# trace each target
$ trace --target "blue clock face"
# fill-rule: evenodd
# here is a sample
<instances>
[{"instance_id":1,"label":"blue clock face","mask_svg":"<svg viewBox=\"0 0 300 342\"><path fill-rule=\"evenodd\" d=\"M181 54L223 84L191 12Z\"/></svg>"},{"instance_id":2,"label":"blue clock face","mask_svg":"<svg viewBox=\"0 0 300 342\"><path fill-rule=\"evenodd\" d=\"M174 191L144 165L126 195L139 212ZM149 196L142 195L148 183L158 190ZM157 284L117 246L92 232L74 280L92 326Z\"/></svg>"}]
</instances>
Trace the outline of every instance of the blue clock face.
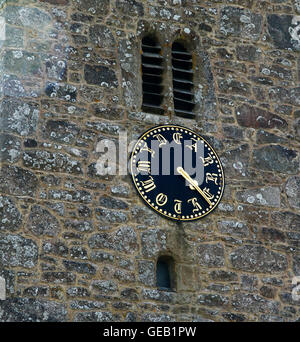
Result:
<instances>
[{"instance_id":1,"label":"blue clock face","mask_svg":"<svg viewBox=\"0 0 300 342\"><path fill-rule=\"evenodd\" d=\"M163 125L152 128L144 133L138 140L131 154L130 161L130 170L133 182L139 194L149 207L158 213L170 219L184 221L189 221L199 219L212 212L217 206L221 199L224 188L224 172L220 161L215 151L200 135L185 127L173 125Z\"/></svg>"}]
</instances>

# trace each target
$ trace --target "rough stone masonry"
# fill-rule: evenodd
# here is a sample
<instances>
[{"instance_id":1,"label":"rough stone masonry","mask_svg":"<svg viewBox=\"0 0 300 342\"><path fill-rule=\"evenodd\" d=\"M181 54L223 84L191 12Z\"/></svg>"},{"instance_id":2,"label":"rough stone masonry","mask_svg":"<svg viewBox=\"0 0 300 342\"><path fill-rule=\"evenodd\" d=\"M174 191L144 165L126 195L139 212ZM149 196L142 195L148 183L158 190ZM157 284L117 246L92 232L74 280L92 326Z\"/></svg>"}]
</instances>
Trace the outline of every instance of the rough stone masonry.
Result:
<instances>
[{"instance_id":1,"label":"rough stone masonry","mask_svg":"<svg viewBox=\"0 0 300 342\"><path fill-rule=\"evenodd\" d=\"M0 68L1 72L0 149L0 275L5 281L6 299L0 301L0 321L300 321L300 302L293 297L293 278L300 275L300 7L299 0L0 0ZM99 154L96 150L97 142L106 138L118 142L119 133L127 131L129 141L136 138L147 129L159 123L176 123L193 129L209 141L220 156L225 171L226 183L225 194L217 209L205 218L191 223L176 224L157 215L142 203L132 186L130 176L98 176L95 166ZM141 38L148 33L155 34L160 43L165 64L165 116L142 112L141 59ZM174 115L170 61L170 50L173 42L179 38L186 42L193 56L196 119L184 119ZM173 291L159 290L156 285L156 261L162 254L174 259L175 287Z\"/></svg>"}]
</instances>

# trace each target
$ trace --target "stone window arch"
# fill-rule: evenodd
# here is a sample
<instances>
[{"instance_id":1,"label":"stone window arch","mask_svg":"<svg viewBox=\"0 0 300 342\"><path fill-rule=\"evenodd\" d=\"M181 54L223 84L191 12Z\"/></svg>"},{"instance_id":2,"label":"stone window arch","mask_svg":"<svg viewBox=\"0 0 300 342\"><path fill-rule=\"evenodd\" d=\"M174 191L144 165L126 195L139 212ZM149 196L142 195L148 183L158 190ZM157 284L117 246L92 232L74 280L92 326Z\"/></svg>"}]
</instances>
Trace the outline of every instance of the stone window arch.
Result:
<instances>
[{"instance_id":1,"label":"stone window arch","mask_svg":"<svg viewBox=\"0 0 300 342\"><path fill-rule=\"evenodd\" d=\"M218 117L218 113L216 108L215 83L211 67L209 52L207 50L207 46L202 44L201 36L192 29L179 27L175 25L168 26L163 23L144 20L138 22L136 33L127 38L120 41L119 50L120 63L122 74L122 94L124 104L128 112L128 118L131 120L141 120L146 122L157 123L169 122L170 119L175 122L184 124L185 119L191 119L196 121L198 127L206 127L208 119L215 121ZM172 61L172 46L174 42L183 44L187 51L192 57L192 86L190 90L191 94L191 107L186 116L181 113L175 111L174 100ZM144 84L142 67L143 61L143 41L144 37L149 37L156 40L155 46L160 49L159 55L162 69L160 86L156 97L159 101L157 106L152 108L147 108L143 92L143 84Z\"/></svg>"}]
</instances>

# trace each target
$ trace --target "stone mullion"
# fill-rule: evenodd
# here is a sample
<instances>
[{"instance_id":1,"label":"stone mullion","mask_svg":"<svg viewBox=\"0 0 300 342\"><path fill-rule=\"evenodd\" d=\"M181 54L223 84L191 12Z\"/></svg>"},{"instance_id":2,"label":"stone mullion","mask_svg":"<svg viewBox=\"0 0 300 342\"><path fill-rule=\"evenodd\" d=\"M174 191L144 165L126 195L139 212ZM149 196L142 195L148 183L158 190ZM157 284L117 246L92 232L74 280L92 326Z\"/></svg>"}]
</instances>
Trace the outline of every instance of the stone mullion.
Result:
<instances>
[{"instance_id":1,"label":"stone mullion","mask_svg":"<svg viewBox=\"0 0 300 342\"><path fill-rule=\"evenodd\" d=\"M164 52L163 54L165 58L164 59L165 71L163 79L164 85L164 99L165 115L166 115L173 119L175 118L174 109L174 103L173 99L174 95L173 88L173 83L172 62L172 42L168 42L168 43L162 46Z\"/></svg>"}]
</instances>

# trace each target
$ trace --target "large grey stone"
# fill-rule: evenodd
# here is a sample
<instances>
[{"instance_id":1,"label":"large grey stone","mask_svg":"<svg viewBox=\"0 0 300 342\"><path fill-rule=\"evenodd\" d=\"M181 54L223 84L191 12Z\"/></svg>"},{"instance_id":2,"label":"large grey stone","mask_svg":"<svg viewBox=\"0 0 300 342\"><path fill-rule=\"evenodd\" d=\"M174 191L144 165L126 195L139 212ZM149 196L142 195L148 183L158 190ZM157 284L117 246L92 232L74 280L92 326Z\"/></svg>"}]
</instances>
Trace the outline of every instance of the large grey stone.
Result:
<instances>
[{"instance_id":1,"label":"large grey stone","mask_svg":"<svg viewBox=\"0 0 300 342\"><path fill-rule=\"evenodd\" d=\"M289 89L281 87L278 87L274 88L270 88L268 93L271 101L279 103L284 103L299 107L300 103L300 87L297 87Z\"/></svg>"},{"instance_id":2,"label":"large grey stone","mask_svg":"<svg viewBox=\"0 0 300 342\"><path fill-rule=\"evenodd\" d=\"M7 24L6 27L6 39L4 43L5 48L6 47L17 48L23 48L24 42L24 29L22 28L12 26Z\"/></svg>"},{"instance_id":3,"label":"large grey stone","mask_svg":"<svg viewBox=\"0 0 300 342\"><path fill-rule=\"evenodd\" d=\"M245 245L233 251L230 255L230 260L233 268L244 271L251 272L271 273L278 272L282 272L287 270L288 264L286 256L282 254L274 252L262 246Z\"/></svg>"},{"instance_id":4,"label":"large grey stone","mask_svg":"<svg viewBox=\"0 0 300 342\"><path fill-rule=\"evenodd\" d=\"M70 122L63 120L48 120L45 125L43 125L42 131L45 138L59 143L66 144L70 144L74 143L74 142L80 131L80 130L76 124L72 122Z\"/></svg>"},{"instance_id":5,"label":"large grey stone","mask_svg":"<svg viewBox=\"0 0 300 342\"><path fill-rule=\"evenodd\" d=\"M300 176L291 176L293 177L289 177L285 186L285 190L290 206L293 208L299 209L300 207Z\"/></svg>"},{"instance_id":6,"label":"large grey stone","mask_svg":"<svg viewBox=\"0 0 300 342\"><path fill-rule=\"evenodd\" d=\"M46 12L35 7L25 7L19 6L9 5L4 8L3 13L5 19L8 24L12 24L18 26L36 29L40 30L44 28L50 24L52 20L51 16Z\"/></svg>"},{"instance_id":7,"label":"large grey stone","mask_svg":"<svg viewBox=\"0 0 300 342\"><path fill-rule=\"evenodd\" d=\"M229 234L235 236L243 237L247 237L249 234L249 229L246 224L240 221L232 220L222 220L218 221L218 228L221 233L225 234Z\"/></svg>"},{"instance_id":8,"label":"large grey stone","mask_svg":"<svg viewBox=\"0 0 300 342\"><path fill-rule=\"evenodd\" d=\"M300 119L299 117L296 121L295 119L294 125L292 126L294 126L294 130L295 134L297 140L300 141ZM299 64L300 66L300 62L299 60ZM299 73L300 75L300 72Z\"/></svg>"},{"instance_id":9,"label":"large grey stone","mask_svg":"<svg viewBox=\"0 0 300 342\"><path fill-rule=\"evenodd\" d=\"M35 206L32 206L27 225L27 229L29 229L34 235L39 236L57 236L60 231L60 225L57 219L46 209L38 205L33 205Z\"/></svg>"},{"instance_id":10,"label":"large grey stone","mask_svg":"<svg viewBox=\"0 0 300 342\"><path fill-rule=\"evenodd\" d=\"M251 189L243 191L237 191L236 196L237 200L241 201L241 202L249 204L266 206L275 207L280 207L280 188L278 187L274 187L268 186L270 187L265 187L258 189Z\"/></svg>"},{"instance_id":11,"label":"large grey stone","mask_svg":"<svg viewBox=\"0 0 300 342\"><path fill-rule=\"evenodd\" d=\"M138 242L136 233L133 227L125 226L120 228L116 232L112 233L100 233L92 235L89 239L88 242L90 248L107 248L130 254L135 253L138 249Z\"/></svg>"},{"instance_id":12,"label":"large grey stone","mask_svg":"<svg viewBox=\"0 0 300 342\"><path fill-rule=\"evenodd\" d=\"M92 200L92 195L88 192L84 190L62 190L59 189L55 190L49 190L48 194L48 198L54 200L59 200L73 202L78 203L76 202L85 203L90 203Z\"/></svg>"},{"instance_id":13,"label":"large grey stone","mask_svg":"<svg viewBox=\"0 0 300 342\"><path fill-rule=\"evenodd\" d=\"M169 315L165 313L143 313L141 316L141 321L144 322L161 322L159 323L166 322L175 322L176 320L174 317Z\"/></svg>"},{"instance_id":14,"label":"large grey stone","mask_svg":"<svg viewBox=\"0 0 300 342\"><path fill-rule=\"evenodd\" d=\"M99 103L91 105L91 109L94 116L99 117L102 119L111 120L109 121L116 120L121 120L124 116L124 110L120 108L114 107L109 107L106 105L100 104ZM99 92L99 88L97 88L97 92Z\"/></svg>"},{"instance_id":15,"label":"large grey stone","mask_svg":"<svg viewBox=\"0 0 300 342\"><path fill-rule=\"evenodd\" d=\"M257 144L270 144L274 143L281 144L288 144L288 139L284 138L286 137L281 137L277 135L266 131L262 129L261 129L257 131L256 136L256 140Z\"/></svg>"},{"instance_id":16,"label":"large grey stone","mask_svg":"<svg viewBox=\"0 0 300 342\"><path fill-rule=\"evenodd\" d=\"M77 322L113 322L121 320L119 315L114 315L110 312L96 311L98 312L84 312L78 313L75 317L74 321Z\"/></svg>"},{"instance_id":17,"label":"large grey stone","mask_svg":"<svg viewBox=\"0 0 300 342\"><path fill-rule=\"evenodd\" d=\"M292 27L292 22L293 16L291 15L282 15L272 14L267 16L268 30L271 37L276 48L281 49L293 49L294 47L290 33L290 27Z\"/></svg>"},{"instance_id":18,"label":"large grey stone","mask_svg":"<svg viewBox=\"0 0 300 342\"><path fill-rule=\"evenodd\" d=\"M258 40L262 31L263 17L259 14L254 13L249 10L236 7L229 6L221 8L219 29L221 33L227 36L234 36L242 38L246 38L254 40Z\"/></svg>"},{"instance_id":19,"label":"large grey stone","mask_svg":"<svg viewBox=\"0 0 300 342\"><path fill-rule=\"evenodd\" d=\"M44 150L29 150L23 153L23 166L37 170L55 172L69 173L78 174L82 174L82 168L81 163L74 159L70 158L67 154L52 152Z\"/></svg>"},{"instance_id":20,"label":"large grey stone","mask_svg":"<svg viewBox=\"0 0 300 342\"><path fill-rule=\"evenodd\" d=\"M22 136L30 135L35 134L39 116L39 112L38 105L34 103L28 102L28 103L17 99L5 98L2 102L0 108L1 109L0 114L1 129L7 133L9 132L18 134Z\"/></svg>"},{"instance_id":21,"label":"large grey stone","mask_svg":"<svg viewBox=\"0 0 300 342\"><path fill-rule=\"evenodd\" d=\"M42 274L42 281L44 281L48 283L59 284L74 284L76 280L76 276L71 272L53 271L47 271Z\"/></svg>"},{"instance_id":22,"label":"large grey stone","mask_svg":"<svg viewBox=\"0 0 300 342\"><path fill-rule=\"evenodd\" d=\"M24 85L24 81L20 79L22 78L15 75L12 75L4 74L2 78L3 90L3 95L5 96L24 97L29 96L28 92L25 90Z\"/></svg>"},{"instance_id":23,"label":"large grey stone","mask_svg":"<svg viewBox=\"0 0 300 342\"><path fill-rule=\"evenodd\" d=\"M290 89L289 96L289 101L288 103L297 107L299 107L300 105L300 87L298 87ZM299 52L300 50L300 42L299 44ZM299 39L300 41L300 38Z\"/></svg>"},{"instance_id":24,"label":"large grey stone","mask_svg":"<svg viewBox=\"0 0 300 342\"><path fill-rule=\"evenodd\" d=\"M155 271L154 273L155 268L154 264L152 261L144 260L140 260L138 264L139 278L140 282L145 285L148 286L155 286Z\"/></svg>"},{"instance_id":25,"label":"large grey stone","mask_svg":"<svg viewBox=\"0 0 300 342\"><path fill-rule=\"evenodd\" d=\"M14 163L18 161L20 157L21 141L16 137L12 135L3 133L0 133L0 147L1 145L0 152L0 161L4 162L6 161L10 163Z\"/></svg>"},{"instance_id":26,"label":"large grey stone","mask_svg":"<svg viewBox=\"0 0 300 342\"><path fill-rule=\"evenodd\" d=\"M67 62L65 61L61 58L57 56L49 56L49 57L45 59L46 68L46 72L49 79L53 79L57 81L66 81L67 79Z\"/></svg>"},{"instance_id":27,"label":"large grey stone","mask_svg":"<svg viewBox=\"0 0 300 342\"><path fill-rule=\"evenodd\" d=\"M213 294L203 293L198 296L197 301L200 305L210 306L217 307L223 307L224 309L224 306L228 305L229 301L229 298L225 296L218 294Z\"/></svg>"},{"instance_id":28,"label":"large grey stone","mask_svg":"<svg viewBox=\"0 0 300 342\"><path fill-rule=\"evenodd\" d=\"M17 297L13 298L8 298L4 301L0 301L0 321L3 322L64 322L67 318L67 309L65 304L53 301L43 300L32 298L22 298Z\"/></svg>"},{"instance_id":29,"label":"large grey stone","mask_svg":"<svg viewBox=\"0 0 300 342\"><path fill-rule=\"evenodd\" d=\"M98 293L105 294L111 294L115 293L118 289L118 284L111 280L93 280L90 287Z\"/></svg>"},{"instance_id":30,"label":"large grey stone","mask_svg":"<svg viewBox=\"0 0 300 342\"><path fill-rule=\"evenodd\" d=\"M74 103L77 99L77 89L74 85L65 83L59 84L61 83L53 82L47 82L45 89L45 94L50 97L52 98L56 98L60 100L66 101Z\"/></svg>"},{"instance_id":31,"label":"large grey stone","mask_svg":"<svg viewBox=\"0 0 300 342\"><path fill-rule=\"evenodd\" d=\"M95 26L91 26L89 31L91 42L97 46L101 48L110 49L112 49L116 47L116 43L114 37L112 33L108 27L104 25L93 25Z\"/></svg>"},{"instance_id":32,"label":"large grey stone","mask_svg":"<svg viewBox=\"0 0 300 342\"><path fill-rule=\"evenodd\" d=\"M145 289L145 287L142 291L142 295L144 299L157 301L165 303L170 303L168 304L174 303L175 297L173 292L162 291L155 289Z\"/></svg>"},{"instance_id":33,"label":"large grey stone","mask_svg":"<svg viewBox=\"0 0 300 342\"><path fill-rule=\"evenodd\" d=\"M197 254L200 266L213 267L221 267L225 265L225 261L224 250L223 246L219 243L215 244L202 244L198 246L197 250Z\"/></svg>"},{"instance_id":34,"label":"large grey stone","mask_svg":"<svg viewBox=\"0 0 300 342\"><path fill-rule=\"evenodd\" d=\"M221 161L226 173L231 175L231 177L240 179L245 179L249 174L248 168L249 164L249 147L247 144L243 144L237 148L229 150L226 151L221 157Z\"/></svg>"},{"instance_id":35,"label":"large grey stone","mask_svg":"<svg viewBox=\"0 0 300 342\"><path fill-rule=\"evenodd\" d=\"M100 0L102 1L96 0L77 0L74 4L79 11L80 12L84 12L88 13L97 17L99 16L103 16L107 15L109 10L110 0Z\"/></svg>"},{"instance_id":36,"label":"large grey stone","mask_svg":"<svg viewBox=\"0 0 300 342\"><path fill-rule=\"evenodd\" d=\"M42 245L42 251L44 255L51 254L60 257L62 256L67 257L69 253L69 249L68 248L64 242L57 239L53 239L52 241L44 241Z\"/></svg>"},{"instance_id":37,"label":"large grey stone","mask_svg":"<svg viewBox=\"0 0 300 342\"><path fill-rule=\"evenodd\" d=\"M95 211L96 218L100 221L106 223L115 223L113 224L120 223L124 223L128 221L128 216L125 212L118 210L112 210L104 208L96 208Z\"/></svg>"},{"instance_id":38,"label":"large grey stone","mask_svg":"<svg viewBox=\"0 0 300 342\"><path fill-rule=\"evenodd\" d=\"M64 224L65 228L70 229L72 229L78 232L86 232L88 233L94 230L93 224L91 221L73 220L66 220Z\"/></svg>"},{"instance_id":39,"label":"large grey stone","mask_svg":"<svg viewBox=\"0 0 300 342\"><path fill-rule=\"evenodd\" d=\"M138 243L137 236L135 231L132 227L127 226L123 227L122 227L116 231L116 232L113 239L113 248L118 251L123 252L127 254L131 254L138 250Z\"/></svg>"},{"instance_id":40,"label":"large grey stone","mask_svg":"<svg viewBox=\"0 0 300 342\"><path fill-rule=\"evenodd\" d=\"M103 207L110 209L119 209L123 210L128 209L128 204L125 202L121 200L105 195L99 198L99 204Z\"/></svg>"},{"instance_id":41,"label":"large grey stone","mask_svg":"<svg viewBox=\"0 0 300 342\"><path fill-rule=\"evenodd\" d=\"M39 54L26 51L18 50L8 50L4 52L3 61L3 66L5 71L9 73L16 73L25 76L37 77L41 77L43 73L42 64L41 58L40 58Z\"/></svg>"},{"instance_id":42,"label":"large grey stone","mask_svg":"<svg viewBox=\"0 0 300 342\"><path fill-rule=\"evenodd\" d=\"M282 173L287 174L297 174L300 168L299 157L299 153L295 150L289 149L280 145L268 145L270 146L265 146L258 149L254 149L253 156L253 164L256 168L268 171L273 171Z\"/></svg>"},{"instance_id":43,"label":"large grey stone","mask_svg":"<svg viewBox=\"0 0 300 342\"><path fill-rule=\"evenodd\" d=\"M68 260L63 260L63 264L67 271L72 271L77 272L81 274L90 274L92 275L96 274L97 269L96 266L89 263L84 262L80 262Z\"/></svg>"},{"instance_id":44,"label":"large grey stone","mask_svg":"<svg viewBox=\"0 0 300 342\"><path fill-rule=\"evenodd\" d=\"M167 246L166 241L167 239L166 234L163 230L157 229L150 229L150 230L142 232L141 234L141 238L142 252L145 257L153 257L166 250Z\"/></svg>"},{"instance_id":45,"label":"large grey stone","mask_svg":"<svg viewBox=\"0 0 300 342\"><path fill-rule=\"evenodd\" d=\"M12 235L10 234L6 235L0 234L0 265L14 267L18 266L28 268L32 268L36 266L38 258L38 248L36 244L33 240L25 238L19 235Z\"/></svg>"},{"instance_id":46,"label":"large grey stone","mask_svg":"<svg viewBox=\"0 0 300 342\"><path fill-rule=\"evenodd\" d=\"M18 230L22 222L22 216L17 207L16 206L15 202L12 198L5 196L1 196L0 194L0 231L10 231L12 232Z\"/></svg>"},{"instance_id":47,"label":"large grey stone","mask_svg":"<svg viewBox=\"0 0 300 342\"><path fill-rule=\"evenodd\" d=\"M116 3L116 7L123 15L136 16L140 17L144 15L144 11L143 4L134 0L117 0Z\"/></svg>"},{"instance_id":48,"label":"large grey stone","mask_svg":"<svg viewBox=\"0 0 300 342\"><path fill-rule=\"evenodd\" d=\"M20 196L29 196L33 197L36 192L38 184L38 180L36 176L31 172L25 169L15 166L11 166L3 165L0 170L0 192Z\"/></svg>"},{"instance_id":49,"label":"large grey stone","mask_svg":"<svg viewBox=\"0 0 300 342\"><path fill-rule=\"evenodd\" d=\"M282 118L268 111L261 109L258 107L250 106L247 104L243 104L236 109L236 115L237 121L240 125L244 127L261 128L274 128L283 129L287 128L287 122Z\"/></svg>"},{"instance_id":50,"label":"large grey stone","mask_svg":"<svg viewBox=\"0 0 300 342\"><path fill-rule=\"evenodd\" d=\"M262 297L255 294L239 293L236 294L232 296L232 305L235 310L253 313L278 313L280 306L279 302L268 300Z\"/></svg>"},{"instance_id":51,"label":"large grey stone","mask_svg":"<svg viewBox=\"0 0 300 342\"><path fill-rule=\"evenodd\" d=\"M268 208L262 208L258 206L248 205L244 204L240 204L237 208L238 210L238 214L240 219L252 225L252 224L259 225L263 224L266 225L268 224L269 216L269 212Z\"/></svg>"},{"instance_id":52,"label":"large grey stone","mask_svg":"<svg viewBox=\"0 0 300 342\"><path fill-rule=\"evenodd\" d=\"M214 270L216 271L212 271L210 274L211 279L215 281L225 281L223 282L237 281L238 279L238 275L235 273L231 271L221 270Z\"/></svg>"},{"instance_id":53,"label":"large grey stone","mask_svg":"<svg viewBox=\"0 0 300 342\"><path fill-rule=\"evenodd\" d=\"M237 58L240 60L252 62L254 62L260 59L262 54L262 50L254 45L239 45L237 48L236 52L237 54Z\"/></svg>"},{"instance_id":54,"label":"large grey stone","mask_svg":"<svg viewBox=\"0 0 300 342\"><path fill-rule=\"evenodd\" d=\"M281 212L279 211L275 211L271 213L271 225L280 227L282 229L291 231L300 232L300 215L292 212L286 211Z\"/></svg>"},{"instance_id":55,"label":"large grey stone","mask_svg":"<svg viewBox=\"0 0 300 342\"><path fill-rule=\"evenodd\" d=\"M94 130L100 133L110 134L111 135L115 135L119 134L122 129L124 129L124 127L123 126L119 124L115 124L101 121L95 121L91 122L89 121L87 122L86 123L86 127L90 129Z\"/></svg>"},{"instance_id":56,"label":"large grey stone","mask_svg":"<svg viewBox=\"0 0 300 342\"><path fill-rule=\"evenodd\" d=\"M88 244L91 249L98 248L102 248L100 249L106 248L111 249L112 247L112 237L110 234L106 233L99 233L91 236L88 241Z\"/></svg>"},{"instance_id":57,"label":"large grey stone","mask_svg":"<svg viewBox=\"0 0 300 342\"><path fill-rule=\"evenodd\" d=\"M235 79L229 78L225 78L227 79L220 79L218 82L218 86L219 90L221 93L232 94L236 94L246 96L249 94L251 87L250 83L244 82Z\"/></svg>"},{"instance_id":58,"label":"large grey stone","mask_svg":"<svg viewBox=\"0 0 300 342\"><path fill-rule=\"evenodd\" d=\"M86 63L84 70L84 75L85 79L88 84L97 85L102 87L111 88L116 88L118 85L118 81L115 72L111 69L105 66L95 66L87 64Z\"/></svg>"},{"instance_id":59,"label":"large grey stone","mask_svg":"<svg viewBox=\"0 0 300 342\"><path fill-rule=\"evenodd\" d=\"M295 255L293 259L293 269L294 273L296 276L300 276L300 257L299 255Z\"/></svg>"},{"instance_id":60,"label":"large grey stone","mask_svg":"<svg viewBox=\"0 0 300 342\"><path fill-rule=\"evenodd\" d=\"M154 227L158 226L159 216L154 213L151 209L145 206L140 206L136 205L131 207L131 214L133 219L135 223L143 225L146 227L152 226Z\"/></svg>"}]
</instances>

